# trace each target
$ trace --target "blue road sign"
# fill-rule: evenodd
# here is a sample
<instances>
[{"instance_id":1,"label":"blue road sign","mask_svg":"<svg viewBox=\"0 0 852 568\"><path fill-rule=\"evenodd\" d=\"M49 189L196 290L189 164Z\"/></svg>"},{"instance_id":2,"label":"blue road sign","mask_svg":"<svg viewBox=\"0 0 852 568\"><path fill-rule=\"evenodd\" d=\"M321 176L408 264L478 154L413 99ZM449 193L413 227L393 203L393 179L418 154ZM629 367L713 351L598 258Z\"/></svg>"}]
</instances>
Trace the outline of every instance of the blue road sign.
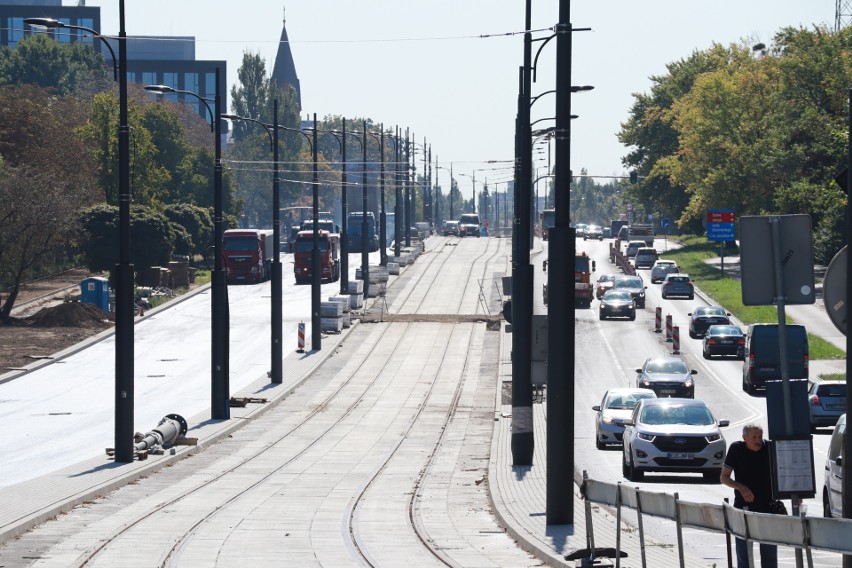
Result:
<instances>
[{"instance_id":1,"label":"blue road sign","mask_svg":"<svg viewBox=\"0 0 852 568\"><path fill-rule=\"evenodd\" d=\"M707 239L713 241L731 241L735 240L735 223L731 222L725 222L711 223L713 222L707 224Z\"/></svg>"},{"instance_id":2,"label":"blue road sign","mask_svg":"<svg viewBox=\"0 0 852 568\"><path fill-rule=\"evenodd\" d=\"M660 222L661 229L662 228L668 228L670 224L670 219L668 218L662 218Z\"/></svg>"}]
</instances>

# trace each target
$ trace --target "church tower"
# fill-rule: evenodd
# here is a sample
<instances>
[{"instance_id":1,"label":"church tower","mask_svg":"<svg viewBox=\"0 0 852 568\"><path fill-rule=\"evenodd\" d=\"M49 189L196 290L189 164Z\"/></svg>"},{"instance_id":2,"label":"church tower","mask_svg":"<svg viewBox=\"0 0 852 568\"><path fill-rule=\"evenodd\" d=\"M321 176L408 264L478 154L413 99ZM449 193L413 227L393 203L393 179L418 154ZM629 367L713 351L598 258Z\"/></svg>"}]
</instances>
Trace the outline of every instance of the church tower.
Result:
<instances>
[{"instance_id":1,"label":"church tower","mask_svg":"<svg viewBox=\"0 0 852 568\"><path fill-rule=\"evenodd\" d=\"M300 110L302 109L299 79L297 75L286 28L286 16L282 23L282 30L272 75L273 79L282 90L287 90L290 86L295 90L296 100Z\"/></svg>"}]
</instances>

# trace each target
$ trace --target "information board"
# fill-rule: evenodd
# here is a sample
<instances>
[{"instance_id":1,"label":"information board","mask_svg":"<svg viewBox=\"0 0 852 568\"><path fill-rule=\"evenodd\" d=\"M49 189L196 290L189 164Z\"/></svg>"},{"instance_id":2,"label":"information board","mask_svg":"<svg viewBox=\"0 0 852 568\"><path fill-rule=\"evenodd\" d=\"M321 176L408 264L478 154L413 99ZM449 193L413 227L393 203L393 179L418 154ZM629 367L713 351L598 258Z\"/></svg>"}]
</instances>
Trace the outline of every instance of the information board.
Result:
<instances>
[{"instance_id":1,"label":"information board","mask_svg":"<svg viewBox=\"0 0 852 568\"><path fill-rule=\"evenodd\" d=\"M806 498L813 498L816 494L812 440L809 436L807 439L773 439L770 446L770 454L772 466L772 481L773 495L775 499L783 499L795 496Z\"/></svg>"},{"instance_id":2,"label":"information board","mask_svg":"<svg viewBox=\"0 0 852 568\"><path fill-rule=\"evenodd\" d=\"M735 220L736 218L734 210L708 210L706 219L707 223L707 239L713 241L731 241L735 240Z\"/></svg>"}]
</instances>

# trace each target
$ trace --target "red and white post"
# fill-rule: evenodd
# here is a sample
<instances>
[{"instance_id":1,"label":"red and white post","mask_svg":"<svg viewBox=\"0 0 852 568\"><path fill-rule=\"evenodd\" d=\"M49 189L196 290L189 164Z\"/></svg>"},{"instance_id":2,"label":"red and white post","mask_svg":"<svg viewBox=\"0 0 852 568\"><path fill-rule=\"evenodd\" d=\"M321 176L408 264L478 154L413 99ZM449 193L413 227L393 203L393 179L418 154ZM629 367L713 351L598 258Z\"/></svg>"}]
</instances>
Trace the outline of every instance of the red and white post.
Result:
<instances>
[{"instance_id":1,"label":"red and white post","mask_svg":"<svg viewBox=\"0 0 852 568\"><path fill-rule=\"evenodd\" d=\"M298 344L297 353L304 353L305 341L305 323L301 321L298 325Z\"/></svg>"},{"instance_id":2,"label":"red and white post","mask_svg":"<svg viewBox=\"0 0 852 568\"><path fill-rule=\"evenodd\" d=\"M673 324L672 319L672 315L667 313L666 318L666 340L667 342L672 340L672 328Z\"/></svg>"},{"instance_id":3,"label":"red and white post","mask_svg":"<svg viewBox=\"0 0 852 568\"><path fill-rule=\"evenodd\" d=\"M662 309L659 305L655 309L655 325L654 330L657 334L662 332Z\"/></svg>"},{"instance_id":4,"label":"red and white post","mask_svg":"<svg viewBox=\"0 0 852 568\"><path fill-rule=\"evenodd\" d=\"M674 326L672 330L672 354L679 354L680 352L679 330L679 326Z\"/></svg>"}]
</instances>

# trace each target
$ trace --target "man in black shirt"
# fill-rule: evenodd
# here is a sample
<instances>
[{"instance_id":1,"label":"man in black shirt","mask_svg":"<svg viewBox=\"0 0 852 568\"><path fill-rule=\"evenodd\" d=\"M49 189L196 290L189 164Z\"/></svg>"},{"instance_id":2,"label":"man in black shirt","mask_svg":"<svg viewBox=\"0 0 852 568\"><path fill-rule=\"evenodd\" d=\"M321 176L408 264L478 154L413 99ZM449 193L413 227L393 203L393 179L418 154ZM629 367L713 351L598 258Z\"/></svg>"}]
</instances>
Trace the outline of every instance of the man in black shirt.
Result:
<instances>
[{"instance_id":1,"label":"man in black shirt","mask_svg":"<svg viewBox=\"0 0 852 568\"><path fill-rule=\"evenodd\" d=\"M735 490L734 507L760 513L770 513L770 505L772 501L771 470L768 442L764 440L762 426L755 424L748 424L743 427L742 436L744 440L732 443L727 453L720 478L721 483ZM777 546L760 543L761 568L777 568ZM737 567L742 568L750 568L748 545L744 539L736 538ZM730 477L733 472L734 478Z\"/></svg>"}]
</instances>

